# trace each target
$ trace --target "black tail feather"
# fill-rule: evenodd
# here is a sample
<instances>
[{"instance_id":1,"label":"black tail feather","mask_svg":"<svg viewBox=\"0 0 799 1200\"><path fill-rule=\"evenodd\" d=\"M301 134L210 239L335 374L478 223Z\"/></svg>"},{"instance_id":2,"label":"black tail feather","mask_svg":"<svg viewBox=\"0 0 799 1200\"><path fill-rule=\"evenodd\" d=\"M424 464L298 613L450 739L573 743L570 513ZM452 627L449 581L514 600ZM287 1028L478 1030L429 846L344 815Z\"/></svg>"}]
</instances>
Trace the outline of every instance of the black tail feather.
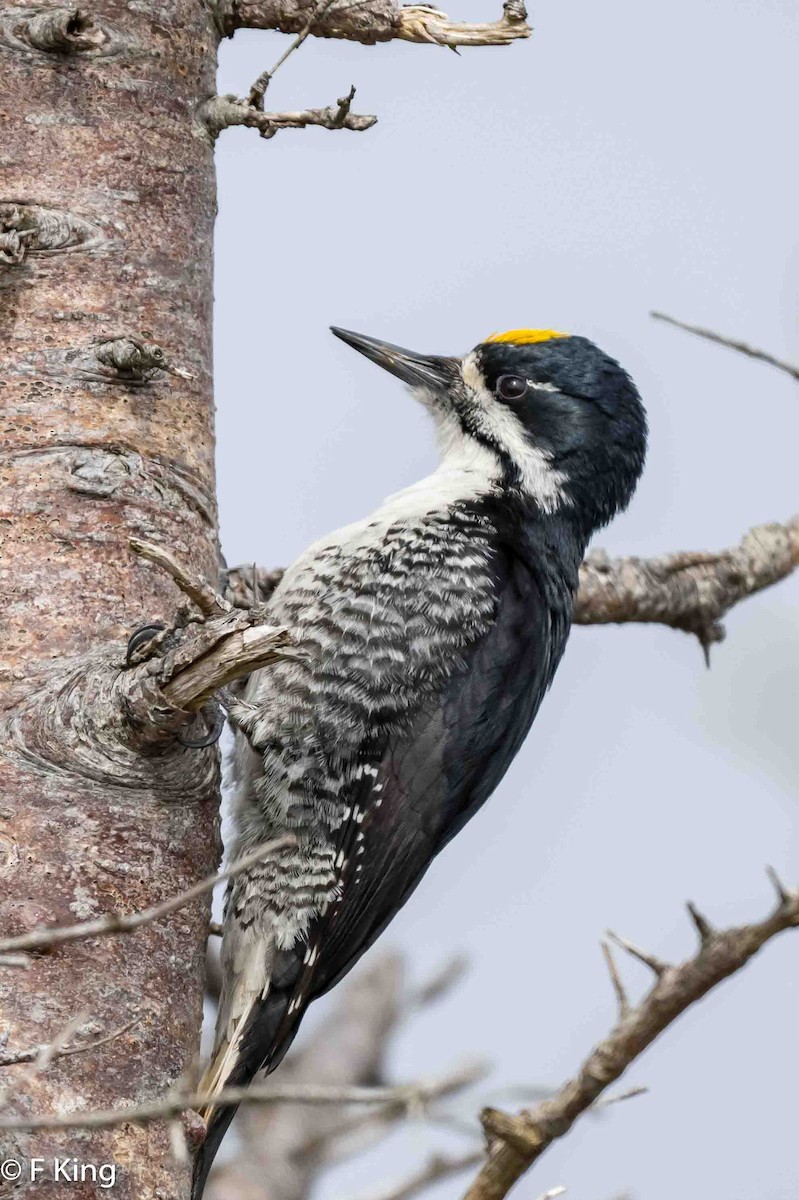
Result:
<instances>
[{"instance_id":1,"label":"black tail feather","mask_svg":"<svg viewBox=\"0 0 799 1200\"><path fill-rule=\"evenodd\" d=\"M195 1159L192 1184L192 1200L201 1200L207 1179L217 1153L224 1137L235 1115L237 1107L232 1107L216 1110L213 1114L207 1132L206 1137Z\"/></svg>"},{"instance_id":2,"label":"black tail feather","mask_svg":"<svg viewBox=\"0 0 799 1200\"><path fill-rule=\"evenodd\" d=\"M300 1022L303 1010L299 1010L286 1022L291 993L275 988L266 1002L261 1004L250 1017L242 1037L239 1061L225 1082L225 1087L239 1087L248 1085L259 1071L265 1070L268 1075L279 1065L292 1042ZM209 1123L205 1139L195 1158L192 1188L192 1200L201 1200L208 1176L223 1139L236 1113L238 1105L214 1110Z\"/></svg>"}]
</instances>

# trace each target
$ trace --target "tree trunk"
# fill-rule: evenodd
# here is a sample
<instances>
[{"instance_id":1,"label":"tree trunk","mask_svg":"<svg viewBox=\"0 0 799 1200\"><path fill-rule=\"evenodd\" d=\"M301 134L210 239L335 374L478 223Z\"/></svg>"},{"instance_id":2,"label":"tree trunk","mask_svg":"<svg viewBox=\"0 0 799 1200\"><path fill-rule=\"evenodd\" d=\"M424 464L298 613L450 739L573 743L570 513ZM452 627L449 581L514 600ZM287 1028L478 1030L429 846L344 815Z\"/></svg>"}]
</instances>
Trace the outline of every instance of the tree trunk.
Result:
<instances>
[{"instance_id":1,"label":"tree trunk","mask_svg":"<svg viewBox=\"0 0 799 1200\"><path fill-rule=\"evenodd\" d=\"M169 578L130 554L131 536L170 547L213 580L218 574L211 361L211 252L215 197L212 140L196 118L198 104L213 94L218 31L209 5L192 0L96 0L90 10L7 8L0 11L0 38L5 98L0 225L1 430L0 851L0 935L19 934L41 924L65 924L108 911L132 912L175 893L214 869L219 856L216 752L154 743L145 754L121 741L102 745L103 699L87 722L79 686L87 660L103 653L117 670L131 630L153 619L170 620L179 594ZM60 1058L13 1096L20 1113L107 1107L162 1093L194 1065L201 1012L208 902L126 936L73 943L34 958L29 970L0 968L0 1031L8 1028L14 1047L47 1042L80 1013L85 1033L108 1034L138 1016L137 1026L91 1054ZM36 1195L62 1194L51 1163L56 1154L86 1164L117 1163L116 1199L185 1197L189 1173L169 1151L165 1125L91 1133L22 1135L0 1148L0 1158L44 1158ZM90 1180L70 1190L80 1198L101 1194ZM20 1189L30 1180L24 1163Z\"/></svg>"}]
</instances>

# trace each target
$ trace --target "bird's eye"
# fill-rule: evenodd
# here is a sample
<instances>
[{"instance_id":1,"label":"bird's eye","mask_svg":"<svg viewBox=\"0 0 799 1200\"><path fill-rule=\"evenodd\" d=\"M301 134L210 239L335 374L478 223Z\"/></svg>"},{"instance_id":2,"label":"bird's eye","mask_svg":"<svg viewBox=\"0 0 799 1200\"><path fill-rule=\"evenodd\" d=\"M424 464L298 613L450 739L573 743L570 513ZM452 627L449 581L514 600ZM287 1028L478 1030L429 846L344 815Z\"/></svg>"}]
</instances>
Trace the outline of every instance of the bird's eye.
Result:
<instances>
[{"instance_id":1,"label":"bird's eye","mask_svg":"<svg viewBox=\"0 0 799 1200\"><path fill-rule=\"evenodd\" d=\"M528 383L525 378L515 375L503 375L498 380L496 386L497 395L502 399L508 401L520 400L526 393L528 389Z\"/></svg>"}]
</instances>

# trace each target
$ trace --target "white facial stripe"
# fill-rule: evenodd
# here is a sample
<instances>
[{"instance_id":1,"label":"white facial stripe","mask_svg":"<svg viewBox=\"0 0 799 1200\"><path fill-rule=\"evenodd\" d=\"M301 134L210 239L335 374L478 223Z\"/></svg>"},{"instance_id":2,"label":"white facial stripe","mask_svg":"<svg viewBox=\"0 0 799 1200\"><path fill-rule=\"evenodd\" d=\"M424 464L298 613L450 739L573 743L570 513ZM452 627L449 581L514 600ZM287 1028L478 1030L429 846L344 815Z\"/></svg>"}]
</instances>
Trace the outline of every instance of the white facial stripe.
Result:
<instances>
[{"instance_id":1,"label":"white facial stripe","mask_svg":"<svg viewBox=\"0 0 799 1200\"><path fill-rule=\"evenodd\" d=\"M567 477L555 468L546 452L530 442L519 419L488 391L473 352L463 359L462 374L466 387L476 402L475 409L481 432L505 452L519 471L522 489L535 500L544 511L551 512L566 502L563 486ZM558 390L552 385L543 385L547 389Z\"/></svg>"}]
</instances>

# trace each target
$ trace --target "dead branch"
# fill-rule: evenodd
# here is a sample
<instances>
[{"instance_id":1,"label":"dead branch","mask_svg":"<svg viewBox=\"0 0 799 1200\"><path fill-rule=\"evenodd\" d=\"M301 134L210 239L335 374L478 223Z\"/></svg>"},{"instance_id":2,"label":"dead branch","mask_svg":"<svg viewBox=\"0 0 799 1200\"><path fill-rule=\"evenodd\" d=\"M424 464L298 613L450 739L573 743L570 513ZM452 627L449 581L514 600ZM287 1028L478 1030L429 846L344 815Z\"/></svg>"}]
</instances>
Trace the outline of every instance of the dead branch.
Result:
<instances>
[{"instance_id":1,"label":"dead branch","mask_svg":"<svg viewBox=\"0 0 799 1200\"><path fill-rule=\"evenodd\" d=\"M290 834L267 843L233 863L229 867L202 880L186 890L144 910L130 914L109 913L99 918L69 926L43 927L17 937L0 939L0 953L26 951L41 951L72 941L130 932L162 919L211 891L219 884L238 875L283 849L295 845L295 838ZM179 1106L177 1112L184 1111Z\"/></svg>"},{"instance_id":2,"label":"dead branch","mask_svg":"<svg viewBox=\"0 0 799 1200\"><path fill-rule=\"evenodd\" d=\"M201 576L180 564L166 548L131 538L130 546L135 553L166 572L206 619L202 622L186 620L178 627L169 630L153 626L145 627L145 642L140 646L133 642L129 643L127 663L134 666L146 659L146 665L128 684L125 699L128 719L139 729L159 734L163 724L183 723L220 689L285 655L292 642L288 632L274 626L260 623L261 610L236 608Z\"/></svg>"},{"instance_id":3,"label":"dead branch","mask_svg":"<svg viewBox=\"0 0 799 1200\"><path fill-rule=\"evenodd\" d=\"M411 990L405 1001L405 1008L410 1011L425 1007L437 1001L452 990L463 978L469 967L469 959L463 955L455 955L444 963L425 980Z\"/></svg>"},{"instance_id":4,"label":"dead branch","mask_svg":"<svg viewBox=\"0 0 799 1200\"><path fill-rule=\"evenodd\" d=\"M364 1200L411 1200L429 1188L445 1180L461 1174L479 1164L484 1156L480 1151L474 1151L455 1156L434 1155L422 1167L399 1182L370 1197L364 1197ZM548 1195L559 1195L560 1191Z\"/></svg>"},{"instance_id":5,"label":"dead branch","mask_svg":"<svg viewBox=\"0 0 799 1200\"><path fill-rule=\"evenodd\" d=\"M575 1077L565 1083L557 1093L532 1108L513 1115L491 1108L484 1109L480 1117L490 1145L488 1158L466 1195L466 1200L500 1200L555 1140L565 1135L580 1116L594 1105L598 1098L676 1018L718 984L742 968L761 947L780 932L799 926L799 891L788 891L771 871L778 902L770 915L758 923L712 932L706 924L695 956L676 966L668 965L619 939L625 947L649 965L657 976L654 984L638 1005L625 1010L608 1036L591 1051Z\"/></svg>"},{"instance_id":6,"label":"dead branch","mask_svg":"<svg viewBox=\"0 0 799 1200\"><path fill-rule=\"evenodd\" d=\"M354 114L349 110L356 91L353 85L348 93L337 101L336 105L325 108L283 112L263 112L248 101L231 94L213 97L202 106L201 119L214 140L225 128L240 126L257 129L262 138L269 139L282 129L298 129L314 126L330 130L366 131L377 122L377 116Z\"/></svg>"},{"instance_id":7,"label":"dead branch","mask_svg":"<svg viewBox=\"0 0 799 1200\"><path fill-rule=\"evenodd\" d=\"M591 552L581 567L574 619L577 624L594 624L634 622L662 624L695 635L705 648L724 639L724 631L721 620L736 604L790 576L799 564L799 515L784 524L761 525L750 530L736 547L716 552L686 551L645 559L634 557L611 559L602 550Z\"/></svg>"},{"instance_id":8,"label":"dead branch","mask_svg":"<svg viewBox=\"0 0 799 1200\"><path fill-rule=\"evenodd\" d=\"M330 1124L319 1129L318 1122L313 1125L307 1138L300 1142L296 1151L296 1160L318 1162L322 1152L327 1161L336 1161L375 1143L385 1136L397 1122L407 1116L407 1110L400 1105L388 1105L383 1109L357 1114L333 1115ZM434 1003L452 987L461 976L463 968L462 960L454 959L435 972L429 980L411 988L405 995L395 995L392 1001L395 1005L394 1022L396 1026L423 1007ZM445 1099L471 1085L473 1081L457 1081L452 1091L443 1092L439 1099ZM444 1124L445 1114L436 1108L425 1113L426 1120ZM280 1200L304 1200L308 1189L288 1198L281 1195ZM262 1116L255 1110L254 1117ZM270 1191L269 1200L275 1200Z\"/></svg>"},{"instance_id":9,"label":"dead branch","mask_svg":"<svg viewBox=\"0 0 799 1200\"><path fill-rule=\"evenodd\" d=\"M0 1130L13 1131L80 1129L84 1130L114 1127L131 1123L146 1124L178 1116L186 1112L199 1110L211 1104L216 1108L231 1107L250 1104L359 1105L400 1107L406 1113L418 1112L436 1100L472 1084L483 1074L482 1066L468 1065L450 1075L430 1081L389 1087L291 1086L280 1087L273 1083L226 1088L214 1096L206 1092L187 1092L180 1095L175 1094L138 1105L91 1112L72 1111L67 1113L0 1119Z\"/></svg>"},{"instance_id":10,"label":"dead branch","mask_svg":"<svg viewBox=\"0 0 799 1200\"><path fill-rule=\"evenodd\" d=\"M496 22L474 24L450 21L446 14L426 4L406 5L399 10L396 37L416 43L431 43L452 48L470 46L505 46L518 39L530 37L531 31L526 22L527 13L524 4L516 0L507 0L503 7L503 16Z\"/></svg>"},{"instance_id":11,"label":"dead branch","mask_svg":"<svg viewBox=\"0 0 799 1200\"><path fill-rule=\"evenodd\" d=\"M667 314L657 311L652 311L650 315L655 319L669 324L675 327L731 349L746 356L756 359L774 367L786 373L796 380L799 380L799 365L790 362L779 358L768 352L740 340L735 339L706 328L684 322Z\"/></svg>"},{"instance_id":12,"label":"dead branch","mask_svg":"<svg viewBox=\"0 0 799 1200\"><path fill-rule=\"evenodd\" d=\"M187 666L162 689L165 696L175 708L186 710L194 709L227 684L282 657L291 643L287 632L277 627L260 625L234 630L224 636L212 650Z\"/></svg>"},{"instance_id":13,"label":"dead branch","mask_svg":"<svg viewBox=\"0 0 799 1200\"><path fill-rule=\"evenodd\" d=\"M650 558L631 556L611 558L602 550L592 551L581 566L574 613L575 625L646 623L664 625L696 636L704 648L723 640L725 633L721 620L740 602L789 577L799 565L799 515L782 524L776 523L751 528L738 545L721 551L682 551ZM252 594L253 567L241 566L228 571L227 593L236 607L246 607ZM256 570L260 601L267 599L281 578L281 571Z\"/></svg>"},{"instance_id":14,"label":"dead branch","mask_svg":"<svg viewBox=\"0 0 799 1200\"><path fill-rule=\"evenodd\" d=\"M519 0L506 0L501 18L494 22L474 24L450 21L447 15L431 5L418 4L403 6L393 0L364 0L354 5L348 0L338 0L316 15L313 0L230 0L222 5L221 20L224 31L229 37L239 28L277 29L285 33L300 33L312 16L310 32L313 36L347 39L369 44L397 39L452 47L465 46L505 46L516 40L529 37L531 33L524 4Z\"/></svg>"}]
</instances>

